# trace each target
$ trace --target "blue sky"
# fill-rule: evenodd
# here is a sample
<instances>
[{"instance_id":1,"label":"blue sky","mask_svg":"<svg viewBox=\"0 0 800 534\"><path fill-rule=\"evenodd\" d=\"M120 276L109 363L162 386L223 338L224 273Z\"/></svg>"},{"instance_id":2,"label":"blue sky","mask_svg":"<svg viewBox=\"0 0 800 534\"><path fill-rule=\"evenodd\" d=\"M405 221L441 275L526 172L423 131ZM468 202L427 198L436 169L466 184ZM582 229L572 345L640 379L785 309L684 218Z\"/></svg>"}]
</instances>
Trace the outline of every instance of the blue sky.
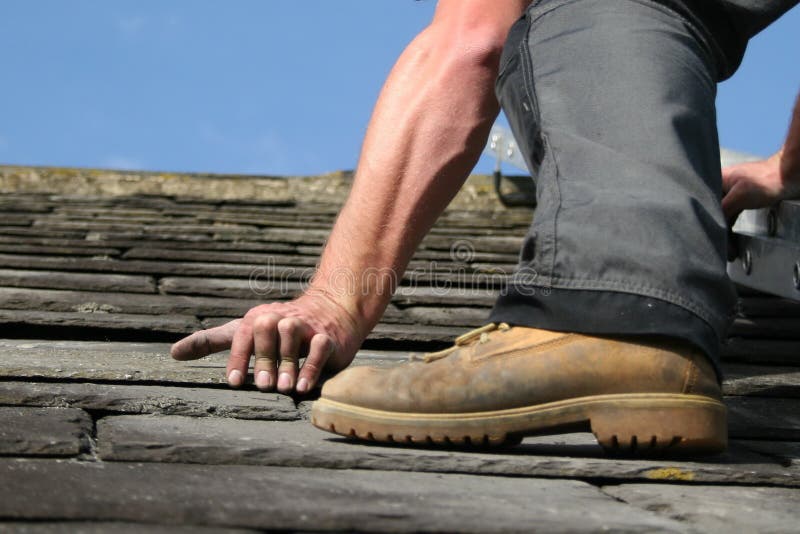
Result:
<instances>
[{"instance_id":1,"label":"blue sky","mask_svg":"<svg viewBox=\"0 0 800 534\"><path fill-rule=\"evenodd\" d=\"M382 83L393 62L410 39L430 20L436 2L407 0L269 1L144 0L92 1L0 0L0 163L184 171L289 175L312 174L354 167L369 114ZM744 64L733 80L721 84L718 101L720 133L723 146L766 156L778 148L787 129L789 112L800 85L800 8L796 8L752 42ZM476 171L491 172L492 161L484 157Z\"/></svg>"}]
</instances>

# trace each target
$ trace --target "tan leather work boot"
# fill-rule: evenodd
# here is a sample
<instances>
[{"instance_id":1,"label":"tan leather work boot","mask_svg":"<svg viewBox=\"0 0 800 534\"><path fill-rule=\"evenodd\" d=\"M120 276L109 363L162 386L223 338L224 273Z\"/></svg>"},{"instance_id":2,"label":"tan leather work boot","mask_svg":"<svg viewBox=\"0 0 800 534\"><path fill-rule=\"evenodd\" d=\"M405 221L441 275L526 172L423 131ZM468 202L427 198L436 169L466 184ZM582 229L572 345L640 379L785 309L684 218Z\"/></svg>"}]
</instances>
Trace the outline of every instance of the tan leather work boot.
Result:
<instances>
[{"instance_id":1,"label":"tan leather work boot","mask_svg":"<svg viewBox=\"0 0 800 534\"><path fill-rule=\"evenodd\" d=\"M326 383L312 410L312 423L319 428L347 436L386 442L496 444L517 440L524 435L590 430L607 451L644 454L670 452L697 454L721 452L727 445L726 411L713 367L700 352L681 341L601 337L491 324L459 337L451 348L390 368L356 367L348 369Z\"/></svg>"}]
</instances>

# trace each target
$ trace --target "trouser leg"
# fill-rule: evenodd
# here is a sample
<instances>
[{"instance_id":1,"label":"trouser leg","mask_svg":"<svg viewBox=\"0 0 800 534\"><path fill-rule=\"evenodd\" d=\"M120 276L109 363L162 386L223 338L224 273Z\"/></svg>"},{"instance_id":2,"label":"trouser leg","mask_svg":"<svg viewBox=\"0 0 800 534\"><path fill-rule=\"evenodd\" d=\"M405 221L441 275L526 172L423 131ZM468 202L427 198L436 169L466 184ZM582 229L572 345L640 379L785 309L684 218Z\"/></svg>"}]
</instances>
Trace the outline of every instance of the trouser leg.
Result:
<instances>
[{"instance_id":1,"label":"trouser leg","mask_svg":"<svg viewBox=\"0 0 800 534\"><path fill-rule=\"evenodd\" d=\"M664 6L648 0L550 0L536 3L512 29L502 60L496 91L536 179L538 203L531 228L523 245L519 268L493 309L491 320L548 329L600 334L661 335L685 339L704 349L713 360L717 357L719 341L729 324L735 299L726 271L726 228L720 206L721 182L715 111L716 67L702 34L694 26Z\"/></svg>"}]
</instances>

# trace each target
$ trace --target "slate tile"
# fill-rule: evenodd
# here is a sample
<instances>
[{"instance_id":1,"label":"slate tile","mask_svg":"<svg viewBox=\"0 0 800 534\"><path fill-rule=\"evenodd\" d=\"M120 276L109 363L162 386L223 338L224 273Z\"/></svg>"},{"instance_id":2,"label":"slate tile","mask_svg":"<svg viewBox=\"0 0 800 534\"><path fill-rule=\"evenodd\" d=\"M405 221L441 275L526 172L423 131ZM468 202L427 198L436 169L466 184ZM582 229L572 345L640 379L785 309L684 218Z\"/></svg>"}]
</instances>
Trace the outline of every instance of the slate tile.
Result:
<instances>
[{"instance_id":1,"label":"slate tile","mask_svg":"<svg viewBox=\"0 0 800 534\"><path fill-rule=\"evenodd\" d=\"M202 417L209 416L269 420L295 420L301 417L291 397L273 392L266 392L213 388L173 387L149 385L129 385L78 383L47 383L0 381L0 404L27 406L59 406L126 414L160 414Z\"/></svg>"},{"instance_id":2,"label":"slate tile","mask_svg":"<svg viewBox=\"0 0 800 534\"><path fill-rule=\"evenodd\" d=\"M726 534L732 533L798 532L798 515L797 506L800 501L800 488L695 486L654 484L624 484L602 488L606 493L640 508L657 513L663 516L690 524L702 532Z\"/></svg>"},{"instance_id":3,"label":"slate tile","mask_svg":"<svg viewBox=\"0 0 800 534\"><path fill-rule=\"evenodd\" d=\"M124 382L148 382L194 384L226 384L225 373L227 353L219 353L197 360L183 362L174 360L169 355L170 345L166 343L24 340L0 339L0 377L53 378ZM390 365L407 359L410 352L365 350L358 353L354 364Z\"/></svg>"},{"instance_id":4,"label":"slate tile","mask_svg":"<svg viewBox=\"0 0 800 534\"><path fill-rule=\"evenodd\" d=\"M245 534L258 532L258 530L218 527L205 527L194 525L161 525L150 523L145 523L101 521L66 521L4 522L0 521L0 532L7 534L62 534L66 532L73 534L105 534L113 532L115 534L140 534L144 532L151 534Z\"/></svg>"},{"instance_id":5,"label":"slate tile","mask_svg":"<svg viewBox=\"0 0 800 534\"><path fill-rule=\"evenodd\" d=\"M311 469L284 467L226 466L84 462L50 460L0 460L0 516L12 520L157 521L162 524L202 525L266 529L418 532L529 532L533 529L549 532L645 531L652 532L687 532L687 525L623 503L601 493L597 488L581 481L420 473L389 473L377 471Z\"/></svg>"},{"instance_id":6,"label":"slate tile","mask_svg":"<svg viewBox=\"0 0 800 534\"><path fill-rule=\"evenodd\" d=\"M295 466L342 469L366 469L570 478L664 481L675 480L698 483L717 482L732 484L771 484L800 487L800 468L783 466L780 460L734 445L728 453L703 460L630 460L605 457L591 434L574 434L526 439L521 446L487 451L391 446L352 441L318 430L305 421L280 423L217 419L197 419L175 416L162 417L120 416L101 419L97 424L99 457L108 461L182 462L196 463Z\"/></svg>"},{"instance_id":7,"label":"slate tile","mask_svg":"<svg viewBox=\"0 0 800 534\"><path fill-rule=\"evenodd\" d=\"M19 456L75 456L88 450L92 427L92 421L88 414L82 410L69 408L46 408L7 406L0 406L0 454Z\"/></svg>"}]
</instances>

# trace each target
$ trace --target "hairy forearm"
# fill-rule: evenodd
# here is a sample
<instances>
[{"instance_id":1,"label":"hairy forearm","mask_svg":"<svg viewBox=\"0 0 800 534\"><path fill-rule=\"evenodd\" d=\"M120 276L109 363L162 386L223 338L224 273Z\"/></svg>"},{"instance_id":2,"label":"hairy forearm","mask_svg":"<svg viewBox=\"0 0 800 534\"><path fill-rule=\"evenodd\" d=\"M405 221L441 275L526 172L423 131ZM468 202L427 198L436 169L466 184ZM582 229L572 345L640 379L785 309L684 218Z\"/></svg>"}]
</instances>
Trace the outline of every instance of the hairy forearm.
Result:
<instances>
[{"instance_id":1,"label":"hairy forearm","mask_svg":"<svg viewBox=\"0 0 800 534\"><path fill-rule=\"evenodd\" d=\"M311 289L328 293L368 330L379 319L418 244L459 189L478 158L499 108L492 91L497 59L493 54L474 50L456 51L438 46L435 35L423 32L409 46L395 65L381 93L368 128L352 189L329 238Z\"/></svg>"}]
</instances>

